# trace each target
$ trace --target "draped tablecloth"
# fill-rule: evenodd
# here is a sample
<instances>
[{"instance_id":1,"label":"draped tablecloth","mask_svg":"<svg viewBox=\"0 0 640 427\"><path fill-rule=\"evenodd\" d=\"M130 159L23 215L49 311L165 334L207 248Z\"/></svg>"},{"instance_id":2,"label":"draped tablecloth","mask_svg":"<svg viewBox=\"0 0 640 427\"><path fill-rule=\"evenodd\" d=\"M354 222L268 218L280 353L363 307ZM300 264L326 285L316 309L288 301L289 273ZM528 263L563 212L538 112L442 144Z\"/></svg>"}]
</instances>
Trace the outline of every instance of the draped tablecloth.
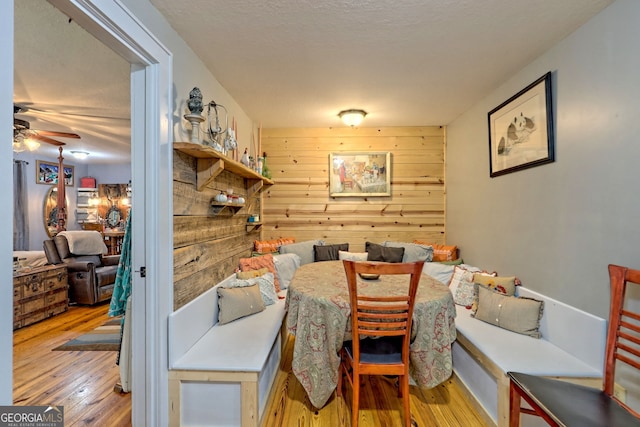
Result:
<instances>
[{"instance_id":1,"label":"draped tablecloth","mask_svg":"<svg viewBox=\"0 0 640 427\"><path fill-rule=\"evenodd\" d=\"M305 389L312 404L317 408L324 406L337 385L340 360L338 354L344 340L351 340L351 328L348 286L342 261L328 261L305 264L296 271L288 289L286 303L287 311L287 330L295 336L292 371ZM412 339L410 347L410 375L418 386L432 388L448 379L452 373L451 345L456 339L455 317L456 312L452 295L449 288L430 276L423 274L417 292L412 325ZM358 277L360 292L383 293L389 295L407 293L408 276L382 276L377 280L364 280Z\"/></svg>"}]
</instances>

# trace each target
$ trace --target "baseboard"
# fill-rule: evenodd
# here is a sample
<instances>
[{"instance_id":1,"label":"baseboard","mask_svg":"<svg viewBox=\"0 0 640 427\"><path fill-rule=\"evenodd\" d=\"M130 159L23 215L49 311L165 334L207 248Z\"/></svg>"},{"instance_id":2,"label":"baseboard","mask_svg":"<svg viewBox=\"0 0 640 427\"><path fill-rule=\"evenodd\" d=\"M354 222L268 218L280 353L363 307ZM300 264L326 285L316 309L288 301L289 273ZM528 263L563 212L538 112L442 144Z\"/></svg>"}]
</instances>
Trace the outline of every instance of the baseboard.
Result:
<instances>
[{"instance_id":1,"label":"baseboard","mask_svg":"<svg viewBox=\"0 0 640 427\"><path fill-rule=\"evenodd\" d=\"M457 384L464 394L467 399L471 404L483 420L487 426L497 427L497 425L485 409L478 401L474 395L469 389L463 381L459 378L455 372L454 372L452 376L453 381Z\"/></svg>"}]
</instances>

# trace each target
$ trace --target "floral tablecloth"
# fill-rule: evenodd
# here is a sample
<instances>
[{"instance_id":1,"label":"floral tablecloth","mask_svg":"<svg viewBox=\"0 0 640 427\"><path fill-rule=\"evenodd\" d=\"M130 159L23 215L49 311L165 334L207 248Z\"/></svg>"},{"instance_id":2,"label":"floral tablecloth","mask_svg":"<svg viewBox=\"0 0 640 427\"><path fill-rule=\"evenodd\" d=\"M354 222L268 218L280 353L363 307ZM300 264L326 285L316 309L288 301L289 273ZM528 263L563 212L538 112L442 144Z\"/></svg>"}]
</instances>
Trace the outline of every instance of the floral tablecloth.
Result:
<instances>
[{"instance_id":1,"label":"floral tablecloth","mask_svg":"<svg viewBox=\"0 0 640 427\"><path fill-rule=\"evenodd\" d=\"M312 404L317 408L323 407L336 387L340 362L338 353L344 340L351 340L351 329L348 287L342 261L327 261L305 264L297 270L290 284L287 295L287 330L295 336L292 370L305 389ZM449 288L430 276L423 274L421 278L413 314L412 341L410 348L411 376L418 386L432 388L448 379L452 373L451 345L456 339L455 317L456 313L452 295ZM368 281L357 278L362 282L359 287L369 289L374 293L384 290L389 295L405 292L409 282L404 276L382 276L379 280Z\"/></svg>"}]
</instances>

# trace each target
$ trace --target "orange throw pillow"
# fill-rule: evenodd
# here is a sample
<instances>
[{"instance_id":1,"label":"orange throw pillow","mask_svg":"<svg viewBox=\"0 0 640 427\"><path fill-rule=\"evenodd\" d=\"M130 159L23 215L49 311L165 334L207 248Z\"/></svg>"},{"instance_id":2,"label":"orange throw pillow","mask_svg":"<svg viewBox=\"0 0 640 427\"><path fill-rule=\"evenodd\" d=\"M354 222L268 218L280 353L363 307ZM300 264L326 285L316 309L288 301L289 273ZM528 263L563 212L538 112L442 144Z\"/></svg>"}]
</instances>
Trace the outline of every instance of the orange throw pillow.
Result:
<instances>
[{"instance_id":1,"label":"orange throw pillow","mask_svg":"<svg viewBox=\"0 0 640 427\"><path fill-rule=\"evenodd\" d=\"M240 258L239 262L240 270L244 272L254 270L259 270L262 268L267 268L269 272L273 273L274 277L274 283L276 292L280 292L280 287L278 279L275 268L274 260L272 254L266 254L261 256L246 258Z\"/></svg>"}]
</instances>

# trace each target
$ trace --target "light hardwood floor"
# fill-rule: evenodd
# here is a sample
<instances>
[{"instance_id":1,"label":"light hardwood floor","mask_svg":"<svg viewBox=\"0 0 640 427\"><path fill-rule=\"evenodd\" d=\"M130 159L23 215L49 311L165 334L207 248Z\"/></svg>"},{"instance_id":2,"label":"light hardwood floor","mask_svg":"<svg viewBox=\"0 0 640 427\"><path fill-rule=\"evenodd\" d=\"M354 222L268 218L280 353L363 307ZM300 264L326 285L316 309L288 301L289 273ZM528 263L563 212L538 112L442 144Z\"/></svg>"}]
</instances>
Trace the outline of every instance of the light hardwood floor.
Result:
<instances>
[{"instance_id":1,"label":"light hardwood floor","mask_svg":"<svg viewBox=\"0 0 640 427\"><path fill-rule=\"evenodd\" d=\"M114 385L120 380L115 352L81 351L51 351L52 348L91 330L107 321L108 304L95 307L73 306L65 313L14 332L14 405L64 405L65 426L129 426L131 414L131 395L114 392ZM317 426L322 427L347 426L350 419L349 403L333 395L323 408L317 409L311 405L304 390L291 371L291 362L293 338L289 338L263 419L262 427L276 427L289 426L306 427ZM486 427L483 420L455 381L451 380L429 391L411 386L411 408L413 425L417 427L438 426ZM365 381L361 395L360 427L401 426L401 402L391 379L373 377ZM350 400L350 390L345 397Z\"/></svg>"}]
</instances>

